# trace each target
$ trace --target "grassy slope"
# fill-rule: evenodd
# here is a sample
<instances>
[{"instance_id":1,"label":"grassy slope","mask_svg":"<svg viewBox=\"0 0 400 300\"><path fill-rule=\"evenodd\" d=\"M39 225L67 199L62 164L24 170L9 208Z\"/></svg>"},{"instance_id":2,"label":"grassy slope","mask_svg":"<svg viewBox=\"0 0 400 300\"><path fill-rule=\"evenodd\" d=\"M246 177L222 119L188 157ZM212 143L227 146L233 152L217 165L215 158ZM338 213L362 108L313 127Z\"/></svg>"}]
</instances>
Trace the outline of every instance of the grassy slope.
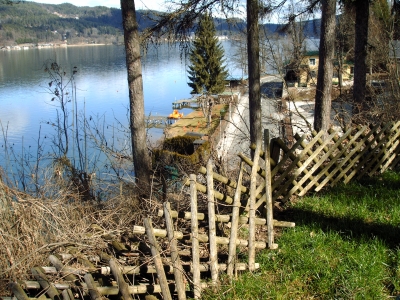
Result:
<instances>
[{"instance_id":1,"label":"grassy slope","mask_svg":"<svg viewBox=\"0 0 400 300\"><path fill-rule=\"evenodd\" d=\"M222 285L217 295L206 295L205 299L380 299L395 298L400 292L400 174L386 173L380 177L344 186L340 186L328 192L303 198L298 200L285 209L283 217L296 223L295 229L285 229L276 241L279 245L279 249L275 251L266 250L257 255L257 261L261 263L261 269L254 274L246 273L231 285Z\"/></svg>"}]
</instances>

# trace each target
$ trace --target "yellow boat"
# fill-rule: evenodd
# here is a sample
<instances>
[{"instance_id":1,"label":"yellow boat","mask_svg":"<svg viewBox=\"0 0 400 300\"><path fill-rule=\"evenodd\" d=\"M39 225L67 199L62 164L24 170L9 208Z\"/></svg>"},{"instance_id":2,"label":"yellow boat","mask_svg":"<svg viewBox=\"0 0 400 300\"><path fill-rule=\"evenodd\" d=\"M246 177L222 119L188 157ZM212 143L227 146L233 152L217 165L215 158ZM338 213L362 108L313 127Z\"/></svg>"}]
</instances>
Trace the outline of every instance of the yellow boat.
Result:
<instances>
[{"instance_id":1,"label":"yellow boat","mask_svg":"<svg viewBox=\"0 0 400 300\"><path fill-rule=\"evenodd\" d=\"M170 119L178 119L183 117L183 113L179 113L179 111L177 110L173 110L173 114L172 112L168 117Z\"/></svg>"}]
</instances>

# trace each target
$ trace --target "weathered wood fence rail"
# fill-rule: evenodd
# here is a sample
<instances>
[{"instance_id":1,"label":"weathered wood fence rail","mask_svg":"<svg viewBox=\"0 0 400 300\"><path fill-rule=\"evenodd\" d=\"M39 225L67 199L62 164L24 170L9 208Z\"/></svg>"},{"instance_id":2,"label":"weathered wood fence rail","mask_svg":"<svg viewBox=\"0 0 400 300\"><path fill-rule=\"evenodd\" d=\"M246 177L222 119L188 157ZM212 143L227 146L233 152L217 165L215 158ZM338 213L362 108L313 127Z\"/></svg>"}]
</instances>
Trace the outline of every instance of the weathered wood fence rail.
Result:
<instances>
[{"instance_id":1,"label":"weathered wood fence rail","mask_svg":"<svg viewBox=\"0 0 400 300\"><path fill-rule=\"evenodd\" d=\"M115 299L121 295L124 299L140 298L146 295L161 295L165 299L185 299L189 297L200 298L203 288L217 286L221 272L226 272L231 278L241 271L258 269L260 265L253 260L252 265L240 261L240 256L247 256L252 244L253 249L276 248L277 244L270 244L265 237L266 227L270 228L272 234L273 226L286 227L293 227L295 223L278 221L272 218L268 219L265 214L256 214L251 218L244 213L251 190L241 184L246 165L242 164L237 181L231 180L226 181L224 177L213 172L213 162L209 159L205 174L191 175L185 182L189 187L190 210L184 211L172 210L170 202L165 202L155 217L144 219L143 226L135 225L128 234L129 239L105 234L103 239L108 241L111 250L107 253L78 253L72 248L63 248L64 252L49 256L49 261L54 267L37 267L32 269L32 279L24 281L14 282L9 286L17 300L32 298L45 299L102 299L104 296ZM103 230L95 224L91 228L95 234L101 234ZM252 225L256 235L248 235ZM214 178L220 179L214 183ZM152 226L157 223L157 228Z\"/></svg>"},{"instance_id":2,"label":"weathered wood fence rail","mask_svg":"<svg viewBox=\"0 0 400 300\"><path fill-rule=\"evenodd\" d=\"M190 208L181 211L170 209L175 203L165 202L156 216L144 219L143 226L133 226L127 237L104 235L103 239L110 245L109 253L97 252L77 253L74 248L65 247L56 255L51 255L48 261L54 266L32 268L32 278L24 281L12 282L9 287L17 300L38 299L102 299L106 296L113 300L121 296L125 299L140 299L147 295L157 295L167 299L184 299L188 296L198 298L206 286L213 288L218 282L220 273L225 272L232 278L238 271L258 269L259 265L255 261L255 249L277 249L274 239L274 227L294 227L295 223L273 220L273 201L286 201L295 195L303 196L309 191L319 191L324 187L384 171L397 166L400 158L399 131L400 122L393 124L354 128L341 132L334 131L314 133L309 136L295 136L295 142L290 150L280 138L270 140L266 131L264 149L254 147L255 159L251 160L243 154L239 154L242 160L237 177L232 179L213 172L213 164L210 159L206 167L201 167L198 174L191 174L185 181L190 197ZM100 235L103 229L93 224L92 231ZM239 261L242 253L249 258L247 263Z\"/></svg>"},{"instance_id":3,"label":"weathered wood fence rail","mask_svg":"<svg viewBox=\"0 0 400 300\"><path fill-rule=\"evenodd\" d=\"M399 154L400 150L399 130L400 122L389 124L381 124L373 126L363 126L348 129L344 132L336 131L332 129L327 133L313 131L310 138L306 135L300 136L296 134L293 146L289 149L280 138L273 139L271 144L271 162L272 196L274 201L279 200L284 202L294 195L303 196L309 191L319 191L326 186L333 186L340 182L347 183L354 179L359 179L365 176L372 176L388 169L397 167L400 158ZM243 154L239 154L243 161L252 166L253 162ZM260 169L261 176L265 177L264 171ZM260 152L261 157L264 157L264 152Z\"/></svg>"}]
</instances>

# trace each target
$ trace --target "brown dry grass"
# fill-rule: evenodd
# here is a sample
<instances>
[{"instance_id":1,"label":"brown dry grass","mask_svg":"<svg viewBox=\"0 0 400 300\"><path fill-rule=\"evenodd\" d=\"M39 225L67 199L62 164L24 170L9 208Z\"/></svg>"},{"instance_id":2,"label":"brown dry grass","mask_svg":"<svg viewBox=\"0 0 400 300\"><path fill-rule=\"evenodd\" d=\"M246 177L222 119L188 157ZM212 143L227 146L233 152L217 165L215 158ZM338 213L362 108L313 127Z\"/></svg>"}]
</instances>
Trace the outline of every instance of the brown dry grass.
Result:
<instances>
[{"instance_id":1,"label":"brown dry grass","mask_svg":"<svg viewBox=\"0 0 400 300\"><path fill-rule=\"evenodd\" d=\"M82 202L71 197L61 196L52 199L44 197L37 198L10 188L0 181L0 242L2 246L0 250L0 296L10 295L10 291L6 288L9 282L19 280L29 280L31 267L50 265L47 260L49 255L71 246L79 253L94 253L100 250L106 252L108 246L102 237L107 234L116 235L126 232L136 223L143 218L143 210L150 211L144 206L150 206L156 210L158 206L154 203L147 203L143 200L139 202L133 194L120 195L104 202ZM102 229L100 232L92 230L93 224Z\"/></svg>"},{"instance_id":2,"label":"brown dry grass","mask_svg":"<svg viewBox=\"0 0 400 300\"><path fill-rule=\"evenodd\" d=\"M315 98L316 90L316 86L312 86L308 87L289 87L287 91L287 94L284 100L299 101L313 101ZM341 93L340 92L340 88L336 85L334 85L332 89L332 99L335 99L339 97ZM346 86L342 87L342 94L348 92L350 88L350 86Z\"/></svg>"}]
</instances>

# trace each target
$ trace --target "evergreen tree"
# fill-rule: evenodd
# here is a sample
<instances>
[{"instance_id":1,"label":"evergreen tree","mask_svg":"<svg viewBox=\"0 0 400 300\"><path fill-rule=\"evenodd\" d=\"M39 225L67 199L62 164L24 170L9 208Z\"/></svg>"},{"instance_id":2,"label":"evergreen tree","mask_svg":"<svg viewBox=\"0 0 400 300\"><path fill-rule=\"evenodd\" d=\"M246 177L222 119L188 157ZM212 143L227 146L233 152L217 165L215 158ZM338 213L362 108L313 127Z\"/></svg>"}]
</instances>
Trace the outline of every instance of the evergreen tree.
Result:
<instances>
[{"instance_id":1,"label":"evergreen tree","mask_svg":"<svg viewBox=\"0 0 400 300\"><path fill-rule=\"evenodd\" d=\"M193 45L189 55L190 64L188 72L189 83L188 84L192 89L192 94L217 94L224 91L225 81L227 75L226 66L223 65L224 61L224 51L216 36L216 30L211 16L206 12L200 19Z\"/></svg>"}]
</instances>

